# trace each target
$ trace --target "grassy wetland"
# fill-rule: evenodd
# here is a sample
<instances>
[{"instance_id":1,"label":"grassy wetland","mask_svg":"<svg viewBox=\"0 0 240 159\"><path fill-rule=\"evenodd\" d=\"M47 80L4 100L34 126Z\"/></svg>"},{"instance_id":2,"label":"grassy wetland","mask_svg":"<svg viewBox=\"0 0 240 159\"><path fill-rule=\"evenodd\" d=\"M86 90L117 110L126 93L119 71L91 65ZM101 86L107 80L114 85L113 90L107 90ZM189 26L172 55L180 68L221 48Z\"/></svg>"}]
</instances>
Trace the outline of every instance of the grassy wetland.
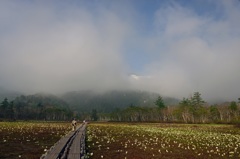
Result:
<instances>
[{"instance_id":1,"label":"grassy wetland","mask_svg":"<svg viewBox=\"0 0 240 159\"><path fill-rule=\"evenodd\" d=\"M95 124L89 124L87 133L88 135L87 143L88 149L88 154L89 158L96 159L102 158L127 159L176 159L197 158L201 159L206 158L220 159L235 158L240 158L240 129L230 125L199 125L177 124L137 124L103 123Z\"/></svg>"},{"instance_id":2,"label":"grassy wetland","mask_svg":"<svg viewBox=\"0 0 240 159\"><path fill-rule=\"evenodd\" d=\"M15 159L19 158L24 159L39 159L43 153L53 145L63 136L71 130L70 123L52 122L0 122L0 159Z\"/></svg>"},{"instance_id":3,"label":"grassy wetland","mask_svg":"<svg viewBox=\"0 0 240 159\"><path fill-rule=\"evenodd\" d=\"M103 158L110 159L164 159L176 159L197 158L201 159L208 158L216 158L221 159L234 158L240 158L240 129L231 125L191 124L174 124L152 123L89 123L87 130L87 158L94 159L99 159ZM46 151L63 136L68 133L71 129L69 122L0 122L0 159L15 159L19 158L28 159L39 159L42 154Z\"/></svg>"}]
</instances>

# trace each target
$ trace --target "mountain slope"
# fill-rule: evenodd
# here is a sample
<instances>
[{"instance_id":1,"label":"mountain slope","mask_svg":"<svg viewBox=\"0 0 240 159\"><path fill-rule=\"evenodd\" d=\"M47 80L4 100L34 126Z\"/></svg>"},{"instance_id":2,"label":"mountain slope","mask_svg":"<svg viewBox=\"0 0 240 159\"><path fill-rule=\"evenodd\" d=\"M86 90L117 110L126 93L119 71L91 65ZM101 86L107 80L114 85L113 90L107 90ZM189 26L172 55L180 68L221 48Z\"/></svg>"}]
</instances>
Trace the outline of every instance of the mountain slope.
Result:
<instances>
[{"instance_id":1,"label":"mountain slope","mask_svg":"<svg viewBox=\"0 0 240 159\"><path fill-rule=\"evenodd\" d=\"M80 91L78 92L69 92L63 95L62 98L64 100L68 103L70 108L73 110L79 111L88 112L92 111L92 109L97 109L99 113L100 112L110 112L117 108L125 108L131 105L138 106L154 107L155 105L154 103L159 95L160 94L141 91L111 91L101 94L95 93L91 91ZM180 101L174 98L163 98L166 105L170 105L175 104L179 102Z\"/></svg>"},{"instance_id":2,"label":"mountain slope","mask_svg":"<svg viewBox=\"0 0 240 159\"><path fill-rule=\"evenodd\" d=\"M69 109L68 105L65 101L60 98L53 95L47 94L36 94L32 95L24 96L22 95L14 99L15 104L22 103L24 103L24 105L39 106L37 105L47 106L51 106L64 109Z\"/></svg>"}]
</instances>

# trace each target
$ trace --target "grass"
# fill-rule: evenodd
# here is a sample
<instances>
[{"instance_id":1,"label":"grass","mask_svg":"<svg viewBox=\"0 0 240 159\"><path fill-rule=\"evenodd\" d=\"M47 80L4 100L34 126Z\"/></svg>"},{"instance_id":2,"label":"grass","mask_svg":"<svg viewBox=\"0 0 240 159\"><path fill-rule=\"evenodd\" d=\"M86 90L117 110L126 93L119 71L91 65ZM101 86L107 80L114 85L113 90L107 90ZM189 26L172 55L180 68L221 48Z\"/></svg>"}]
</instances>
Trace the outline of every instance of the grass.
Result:
<instances>
[{"instance_id":1,"label":"grass","mask_svg":"<svg viewBox=\"0 0 240 159\"><path fill-rule=\"evenodd\" d=\"M89 123L87 130L87 157L93 159L99 159L103 158L108 159L162 159L186 159L191 158L200 159L209 158L215 159L240 158L240 129L230 125L207 125L170 124L148 123ZM70 122L0 122L0 159L39 159L41 155L62 137L71 130Z\"/></svg>"},{"instance_id":2,"label":"grass","mask_svg":"<svg viewBox=\"0 0 240 159\"><path fill-rule=\"evenodd\" d=\"M39 159L44 152L57 142L60 138L71 130L70 123L66 123L36 122L0 122L0 159L15 159L19 158L24 159Z\"/></svg>"},{"instance_id":3,"label":"grass","mask_svg":"<svg viewBox=\"0 0 240 159\"><path fill-rule=\"evenodd\" d=\"M88 157L92 159L106 158L108 159L112 158L117 159L157 159L176 159L197 158L201 159L206 158L240 158L240 129L236 128L230 125L198 125L176 124L136 124L96 123L88 125L88 136L87 143Z\"/></svg>"}]
</instances>

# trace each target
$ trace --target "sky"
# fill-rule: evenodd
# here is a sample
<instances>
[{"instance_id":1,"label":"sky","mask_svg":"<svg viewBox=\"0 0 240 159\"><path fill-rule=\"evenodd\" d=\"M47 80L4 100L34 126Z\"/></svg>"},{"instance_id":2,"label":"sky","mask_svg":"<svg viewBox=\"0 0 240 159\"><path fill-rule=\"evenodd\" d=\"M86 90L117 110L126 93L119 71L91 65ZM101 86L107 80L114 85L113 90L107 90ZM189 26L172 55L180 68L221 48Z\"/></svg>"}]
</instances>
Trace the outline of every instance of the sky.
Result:
<instances>
[{"instance_id":1,"label":"sky","mask_svg":"<svg viewBox=\"0 0 240 159\"><path fill-rule=\"evenodd\" d=\"M100 92L110 90L121 90L130 89L155 92L165 96L175 97L180 99L191 96L195 92L200 92L205 100L209 101L220 100L237 100L240 96L240 16L240 0L234 0L124 0L119 1L107 0L14 0L0 0L0 87L31 94L39 92L55 93L83 90L94 90Z\"/></svg>"}]
</instances>

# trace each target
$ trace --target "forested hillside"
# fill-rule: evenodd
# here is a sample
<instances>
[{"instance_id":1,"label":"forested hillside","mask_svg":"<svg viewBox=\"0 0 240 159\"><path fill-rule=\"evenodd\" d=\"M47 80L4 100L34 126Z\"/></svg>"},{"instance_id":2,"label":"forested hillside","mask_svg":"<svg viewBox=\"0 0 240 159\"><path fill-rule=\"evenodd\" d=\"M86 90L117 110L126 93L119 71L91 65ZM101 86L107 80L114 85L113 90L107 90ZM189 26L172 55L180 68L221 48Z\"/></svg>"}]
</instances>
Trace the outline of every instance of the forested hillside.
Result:
<instances>
[{"instance_id":1,"label":"forested hillside","mask_svg":"<svg viewBox=\"0 0 240 159\"><path fill-rule=\"evenodd\" d=\"M3 99L0 104L0 120L66 120L71 120L74 116L79 120L97 120L139 122L167 122L202 123L239 123L240 119L240 98L236 101L226 102L216 105L210 105L202 99L200 92L196 92L189 98L183 98L181 101L174 98L167 98L155 93L151 93L142 91L111 91L103 93L97 93L90 91L80 91L78 92L70 92L59 97L47 94L38 94L25 96L23 95L16 97L13 101L6 98Z\"/></svg>"},{"instance_id":2,"label":"forested hillside","mask_svg":"<svg viewBox=\"0 0 240 159\"><path fill-rule=\"evenodd\" d=\"M0 108L0 118L23 120L27 119L42 120L63 120L72 118L75 115L73 114L82 116L83 114L89 116L94 109L99 113L107 113L109 114L118 110L123 110L129 106L152 107L156 107L155 102L159 95L159 94L140 91L111 91L103 93L97 93L90 91L80 91L76 92L71 92L67 93L60 97L48 94L37 94L25 96L26 95L19 95L14 98L11 96L6 96L9 94L4 94L0 97L2 98ZM179 102L177 99L171 98L164 98L164 101L167 105L176 104Z\"/></svg>"},{"instance_id":3,"label":"forested hillside","mask_svg":"<svg viewBox=\"0 0 240 159\"><path fill-rule=\"evenodd\" d=\"M62 98L64 100L68 103L71 109L74 110L82 112L90 112L94 109L95 109L99 112L104 113L109 113L115 110L116 109L123 109L130 106L156 107L155 106L157 105L154 104L159 95L160 94L154 93L152 93L144 91L111 91L104 93L101 94L90 91L81 91L77 92L70 92L63 95ZM174 98L166 98L168 97L164 98L163 99L166 104L167 105L171 105L176 104L180 101Z\"/></svg>"},{"instance_id":4,"label":"forested hillside","mask_svg":"<svg viewBox=\"0 0 240 159\"><path fill-rule=\"evenodd\" d=\"M18 97L11 101L6 98L1 102L0 109L0 118L3 118L11 120L42 120L64 120L72 118L72 112L69 108L67 103L56 96L43 94L34 94L36 95L32 95L26 96L22 95Z\"/></svg>"}]
</instances>

